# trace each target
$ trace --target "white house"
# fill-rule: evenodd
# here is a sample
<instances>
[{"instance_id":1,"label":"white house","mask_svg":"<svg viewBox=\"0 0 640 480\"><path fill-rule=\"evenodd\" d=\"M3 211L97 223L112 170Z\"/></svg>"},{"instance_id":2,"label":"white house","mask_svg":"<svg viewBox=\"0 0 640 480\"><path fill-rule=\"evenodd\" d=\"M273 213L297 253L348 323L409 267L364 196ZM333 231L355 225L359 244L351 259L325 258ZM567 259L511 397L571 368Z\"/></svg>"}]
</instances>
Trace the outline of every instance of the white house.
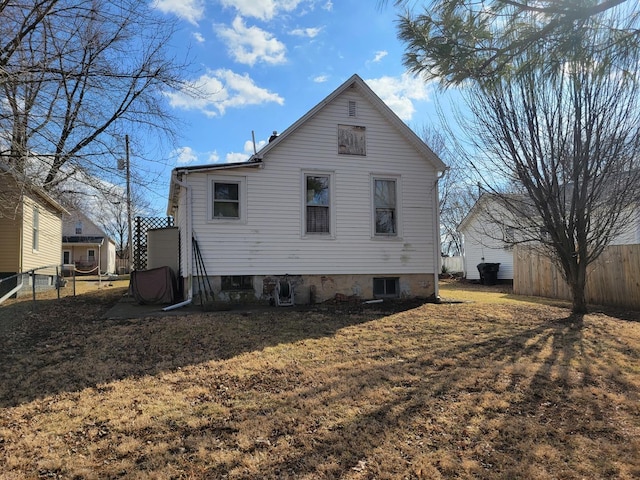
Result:
<instances>
[{"instance_id":1,"label":"white house","mask_svg":"<svg viewBox=\"0 0 640 480\"><path fill-rule=\"evenodd\" d=\"M89 274L112 273L116 273L116 244L105 232L88 218L85 214L78 210L73 210L63 217L62 238L62 263L66 265L75 264L76 271Z\"/></svg>"},{"instance_id":2,"label":"white house","mask_svg":"<svg viewBox=\"0 0 640 480\"><path fill-rule=\"evenodd\" d=\"M477 267L478 263L500 263L498 274L498 280L513 280L514 267L513 250L509 243L504 240L512 240L519 234L514 228L509 227L508 212L504 207L500 208L500 203L494 195L484 193L478 200L458 227L463 239L464 274L468 280L479 280L480 276ZM612 245L640 244L640 207L631 216L628 224L624 226L623 231L609 243ZM498 221L501 217L505 218L504 224Z\"/></svg>"},{"instance_id":3,"label":"white house","mask_svg":"<svg viewBox=\"0 0 640 480\"><path fill-rule=\"evenodd\" d=\"M270 301L277 295L275 289L284 278L293 289L295 303L320 302L340 295L367 299L375 297L429 297L438 295L437 277L440 248L437 180L445 165L418 136L405 125L358 76L354 75L247 161L235 164L214 164L175 168L172 173L168 211L175 218L180 238L180 275L187 298L197 293L201 284L196 277L207 277L218 300Z\"/></svg>"},{"instance_id":4,"label":"white house","mask_svg":"<svg viewBox=\"0 0 640 480\"><path fill-rule=\"evenodd\" d=\"M483 263L500 263L497 280L513 280L513 256L512 247L503 240L514 235L513 231L498 223L495 219L500 216L499 205L491 195L483 193L457 228L462 235L463 243L464 275L468 280L480 280L480 275L476 265Z\"/></svg>"}]
</instances>

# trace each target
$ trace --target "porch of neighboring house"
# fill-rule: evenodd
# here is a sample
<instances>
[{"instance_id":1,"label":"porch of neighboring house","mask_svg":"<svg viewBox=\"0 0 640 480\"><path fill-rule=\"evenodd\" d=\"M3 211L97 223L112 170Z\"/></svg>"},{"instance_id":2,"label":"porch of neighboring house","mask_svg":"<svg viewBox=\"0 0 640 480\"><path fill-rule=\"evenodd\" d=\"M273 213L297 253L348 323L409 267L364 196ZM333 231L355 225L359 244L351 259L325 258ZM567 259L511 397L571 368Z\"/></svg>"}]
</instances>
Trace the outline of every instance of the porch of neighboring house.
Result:
<instances>
[{"instance_id":1,"label":"porch of neighboring house","mask_svg":"<svg viewBox=\"0 0 640 480\"><path fill-rule=\"evenodd\" d=\"M63 275L70 276L75 265L75 273L78 275L96 275L102 271L101 258L101 250L104 244L104 237L63 237L62 250Z\"/></svg>"}]
</instances>

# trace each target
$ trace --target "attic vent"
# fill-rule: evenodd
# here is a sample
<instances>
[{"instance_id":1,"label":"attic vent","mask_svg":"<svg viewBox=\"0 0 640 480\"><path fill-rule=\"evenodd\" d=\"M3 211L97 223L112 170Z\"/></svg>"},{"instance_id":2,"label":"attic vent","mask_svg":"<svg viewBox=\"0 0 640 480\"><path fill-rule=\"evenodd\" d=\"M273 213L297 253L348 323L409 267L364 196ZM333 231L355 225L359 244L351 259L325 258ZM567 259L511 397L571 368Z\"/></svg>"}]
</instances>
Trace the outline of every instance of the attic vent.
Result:
<instances>
[{"instance_id":1,"label":"attic vent","mask_svg":"<svg viewBox=\"0 0 640 480\"><path fill-rule=\"evenodd\" d=\"M348 116L351 117L355 117L356 115L356 101L349 101L348 104Z\"/></svg>"}]
</instances>

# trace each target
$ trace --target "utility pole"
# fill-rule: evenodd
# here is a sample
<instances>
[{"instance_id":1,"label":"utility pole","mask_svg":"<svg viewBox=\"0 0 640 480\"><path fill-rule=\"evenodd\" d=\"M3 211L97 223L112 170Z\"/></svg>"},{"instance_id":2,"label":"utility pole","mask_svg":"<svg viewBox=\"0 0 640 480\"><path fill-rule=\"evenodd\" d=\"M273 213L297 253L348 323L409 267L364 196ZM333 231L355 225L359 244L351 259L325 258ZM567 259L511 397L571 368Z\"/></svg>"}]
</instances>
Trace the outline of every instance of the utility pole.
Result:
<instances>
[{"instance_id":1,"label":"utility pole","mask_svg":"<svg viewBox=\"0 0 640 480\"><path fill-rule=\"evenodd\" d=\"M132 228L132 210L131 199L130 176L130 161L129 140L129 136L125 135L126 159L126 190L128 233L128 247L129 273L131 274L133 267L133 251Z\"/></svg>"}]
</instances>

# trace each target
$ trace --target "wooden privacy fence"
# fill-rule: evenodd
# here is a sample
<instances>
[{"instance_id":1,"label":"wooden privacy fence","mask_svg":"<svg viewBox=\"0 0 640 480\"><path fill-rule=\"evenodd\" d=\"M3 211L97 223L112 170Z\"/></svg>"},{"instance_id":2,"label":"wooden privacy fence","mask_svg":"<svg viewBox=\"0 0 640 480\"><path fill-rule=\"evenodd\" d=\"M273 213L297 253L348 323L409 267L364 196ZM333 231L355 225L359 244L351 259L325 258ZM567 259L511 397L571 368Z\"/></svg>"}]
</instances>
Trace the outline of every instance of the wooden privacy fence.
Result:
<instances>
[{"instance_id":1,"label":"wooden privacy fence","mask_svg":"<svg viewBox=\"0 0 640 480\"><path fill-rule=\"evenodd\" d=\"M601 256L587 268L586 302L593 304L615 306L636 309L640 309L640 245L619 245L607 247ZM565 299L571 300L571 292L560 271L549 258L541 255L525 247L519 246L514 249L514 277L513 290L515 294Z\"/></svg>"}]
</instances>

